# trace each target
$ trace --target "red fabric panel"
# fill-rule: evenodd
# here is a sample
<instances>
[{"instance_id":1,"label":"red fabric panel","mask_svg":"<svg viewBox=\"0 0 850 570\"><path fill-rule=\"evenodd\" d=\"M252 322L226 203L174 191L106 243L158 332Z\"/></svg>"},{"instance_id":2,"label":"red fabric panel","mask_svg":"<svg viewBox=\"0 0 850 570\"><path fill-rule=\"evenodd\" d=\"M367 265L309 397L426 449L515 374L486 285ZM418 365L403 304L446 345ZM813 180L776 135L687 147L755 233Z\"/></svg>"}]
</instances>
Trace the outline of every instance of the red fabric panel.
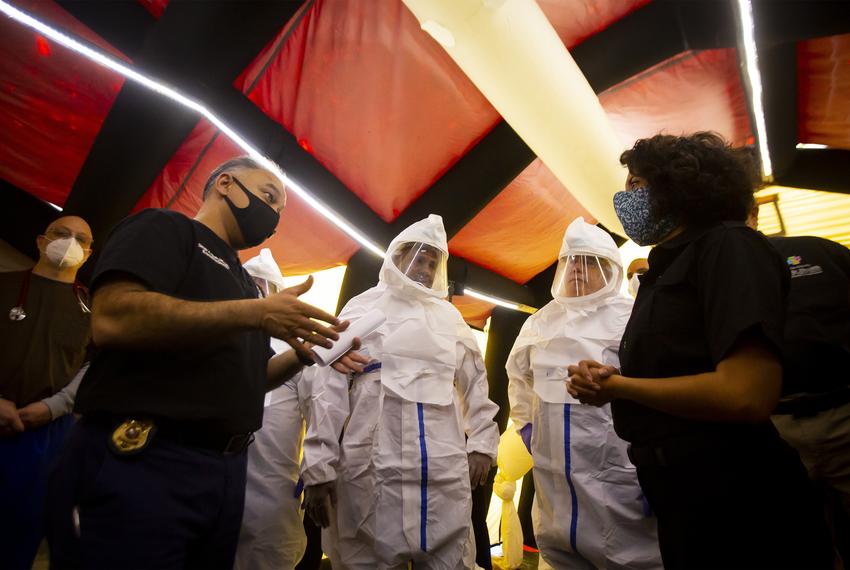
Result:
<instances>
[{"instance_id":1,"label":"red fabric panel","mask_svg":"<svg viewBox=\"0 0 850 570\"><path fill-rule=\"evenodd\" d=\"M157 19L161 17L165 10L170 0L137 0L141 5Z\"/></svg>"},{"instance_id":2,"label":"red fabric panel","mask_svg":"<svg viewBox=\"0 0 850 570\"><path fill-rule=\"evenodd\" d=\"M43 200L63 205L97 134L123 83L122 77L47 39L7 17L0 19L0 177ZM16 6L52 26L77 36L91 44L118 57L123 57L98 36L52 1L39 0L19 1Z\"/></svg>"},{"instance_id":3,"label":"red fabric panel","mask_svg":"<svg viewBox=\"0 0 850 570\"><path fill-rule=\"evenodd\" d=\"M850 34L845 34L802 42L798 46L798 106L799 142L821 144L837 148L850 149Z\"/></svg>"},{"instance_id":4,"label":"red fabric panel","mask_svg":"<svg viewBox=\"0 0 850 570\"><path fill-rule=\"evenodd\" d=\"M217 134L217 129L205 120L201 120L184 142L134 210L150 207L167 207L193 217L201 206L203 188L210 172L221 163L245 153L224 135ZM287 196L287 205L282 213L277 232L262 246L270 248L285 274L294 275L309 273L345 263L358 248L358 244L323 218L290 190ZM239 253L244 261L256 255L260 248L254 248Z\"/></svg>"},{"instance_id":5,"label":"red fabric panel","mask_svg":"<svg viewBox=\"0 0 850 570\"><path fill-rule=\"evenodd\" d=\"M631 147L635 140L662 132L675 135L703 130L714 130L736 145L743 145L753 141L746 102L746 94L741 84L736 53L733 48L684 53L658 65L602 93L599 98L625 148Z\"/></svg>"},{"instance_id":6,"label":"red fabric panel","mask_svg":"<svg viewBox=\"0 0 850 570\"><path fill-rule=\"evenodd\" d=\"M538 158L528 167L448 243L452 253L488 268L519 283L524 283L553 263L557 256L566 227L578 216L584 216L588 222L596 222L579 204L543 163Z\"/></svg>"},{"instance_id":7,"label":"red fabric panel","mask_svg":"<svg viewBox=\"0 0 850 570\"><path fill-rule=\"evenodd\" d=\"M572 48L588 37L600 31L629 13L647 4L650 0L538 0L538 4L566 46Z\"/></svg>"},{"instance_id":8,"label":"red fabric panel","mask_svg":"<svg viewBox=\"0 0 850 570\"><path fill-rule=\"evenodd\" d=\"M419 28L417 21L399 0L318 0L280 51L274 57L250 98L267 114L297 136L303 147L313 154L348 187L386 221L394 219L498 122L498 114L439 46ZM256 76L278 43L274 41L249 67L247 76Z\"/></svg>"},{"instance_id":9,"label":"red fabric panel","mask_svg":"<svg viewBox=\"0 0 850 570\"><path fill-rule=\"evenodd\" d=\"M460 312L466 322L472 326L482 330L485 325L495 306L489 303L467 296L454 296L452 302Z\"/></svg>"},{"instance_id":10,"label":"red fabric panel","mask_svg":"<svg viewBox=\"0 0 850 570\"><path fill-rule=\"evenodd\" d=\"M133 210L133 214L145 208L170 208L174 200L173 208L193 217L200 207L202 200L201 196L206 177L219 163L243 154L235 145L218 146L216 153L208 152L202 153L208 145L215 143L222 136L217 133L217 129L205 119L201 119Z\"/></svg>"}]
</instances>

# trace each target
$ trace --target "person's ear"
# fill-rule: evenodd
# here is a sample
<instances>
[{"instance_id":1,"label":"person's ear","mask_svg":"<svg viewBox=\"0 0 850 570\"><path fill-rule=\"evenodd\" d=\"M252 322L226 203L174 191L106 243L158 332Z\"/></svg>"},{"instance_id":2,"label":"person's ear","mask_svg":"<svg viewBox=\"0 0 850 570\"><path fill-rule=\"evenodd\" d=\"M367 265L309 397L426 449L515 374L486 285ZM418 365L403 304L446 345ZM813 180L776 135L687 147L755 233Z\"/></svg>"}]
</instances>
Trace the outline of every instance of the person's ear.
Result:
<instances>
[{"instance_id":1,"label":"person's ear","mask_svg":"<svg viewBox=\"0 0 850 570\"><path fill-rule=\"evenodd\" d=\"M746 223L751 229L757 230L758 228L759 208L759 204L755 204L750 210Z\"/></svg>"},{"instance_id":2,"label":"person's ear","mask_svg":"<svg viewBox=\"0 0 850 570\"><path fill-rule=\"evenodd\" d=\"M214 185L214 189L222 196L227 196L233 184L233 178L231 174L227 172L224 172L219 175L216 180Z\"/></svg>"}]
</instances>

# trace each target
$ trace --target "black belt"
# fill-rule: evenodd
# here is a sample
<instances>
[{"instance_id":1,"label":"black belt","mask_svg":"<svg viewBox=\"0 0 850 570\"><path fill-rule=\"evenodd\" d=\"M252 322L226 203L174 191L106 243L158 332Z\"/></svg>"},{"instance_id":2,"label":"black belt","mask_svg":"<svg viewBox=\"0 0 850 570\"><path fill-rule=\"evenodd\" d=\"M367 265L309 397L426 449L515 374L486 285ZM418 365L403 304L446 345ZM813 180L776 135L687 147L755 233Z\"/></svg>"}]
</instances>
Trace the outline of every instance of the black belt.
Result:
<instances>
[{"instance_id":1,"label":"black belt","mask_svg":"<svg viewBox=\"0 0 850 570\"><path fill-rule=\"evenodd\" d=\"M810 393L793 395L780 401L773 413L780 415L792 415L795 417L811 417L821 412L835 408L850 402L850 386L846 386L836 390L820 393Z\"/></svg>"},{"instance_id":2,"label":"black belt","mask_svg":"<svg viewBox=\"0 0 850 570\"><path fill-rule=\"evenodd\" d=\"M137 420L152 421L156 431L151 436L156 439L160 438L177 444L204 449L227 455L242 453L254 440L253 432L240 433L236 434L211 430L206 426L194 423L153 417L143 414L134 415L86 414L83 419L84 422L114 430L128 420Z\"/></svg>"}]
</instances>

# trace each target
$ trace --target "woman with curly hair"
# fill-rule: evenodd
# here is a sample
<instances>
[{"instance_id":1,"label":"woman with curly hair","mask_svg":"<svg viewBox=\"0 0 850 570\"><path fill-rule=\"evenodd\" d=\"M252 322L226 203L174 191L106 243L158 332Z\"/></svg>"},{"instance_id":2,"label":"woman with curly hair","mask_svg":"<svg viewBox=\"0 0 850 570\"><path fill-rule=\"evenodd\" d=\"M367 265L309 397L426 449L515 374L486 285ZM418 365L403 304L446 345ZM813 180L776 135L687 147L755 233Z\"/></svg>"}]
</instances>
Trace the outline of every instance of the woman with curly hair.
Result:
<instances>
[{"instance_id":1,"label":"woman with curly hair","mask_svg":"<svg viewBox=\"0 0 850 570\"><path fill-rule=\"evenodd\" d=\"M743 223L753 202L753 170L746 154L729 146L718 134L703 132L687 136L660 135L639 141L619 159L629 170L625 190L614 195L614 208L628 236L640 245L655 245L649 256L649 271L640 277L640 289L620 346L620 370L587 360L570 367L570 392L584 402L599 405L611 402L615 429L630 445L629 455L637 469L640 484L658 520L660 550L665 568L830 568L834 564L829 536L812 487L796 453L780 439L769 418L778 400L782 382L780 352L789 272L766 238Z\"/></svg>"}]
</instances>

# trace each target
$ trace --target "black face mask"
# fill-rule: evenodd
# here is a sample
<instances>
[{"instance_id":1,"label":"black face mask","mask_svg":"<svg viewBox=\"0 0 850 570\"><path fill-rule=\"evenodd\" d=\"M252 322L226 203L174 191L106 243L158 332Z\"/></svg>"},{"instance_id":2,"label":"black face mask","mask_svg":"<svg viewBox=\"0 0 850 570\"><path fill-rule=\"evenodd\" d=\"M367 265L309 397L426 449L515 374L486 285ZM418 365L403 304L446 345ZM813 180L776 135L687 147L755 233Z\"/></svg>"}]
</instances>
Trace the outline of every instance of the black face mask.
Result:
<instances>
[{"instance_id":1,"label":"black face mask","mask_svg":"<svg viewBox=\"0 0 850 570\"><path fill-rule=\"evenodd\" d=\"M247 189L236 177L231 175L232 179L243 191L249 199L249 204L243 208L236 207L226 194L224 198L233 214L244 240L246 248L259 245L274 234L279 221L279 213Z\"/></svg>"}]
</instances>

